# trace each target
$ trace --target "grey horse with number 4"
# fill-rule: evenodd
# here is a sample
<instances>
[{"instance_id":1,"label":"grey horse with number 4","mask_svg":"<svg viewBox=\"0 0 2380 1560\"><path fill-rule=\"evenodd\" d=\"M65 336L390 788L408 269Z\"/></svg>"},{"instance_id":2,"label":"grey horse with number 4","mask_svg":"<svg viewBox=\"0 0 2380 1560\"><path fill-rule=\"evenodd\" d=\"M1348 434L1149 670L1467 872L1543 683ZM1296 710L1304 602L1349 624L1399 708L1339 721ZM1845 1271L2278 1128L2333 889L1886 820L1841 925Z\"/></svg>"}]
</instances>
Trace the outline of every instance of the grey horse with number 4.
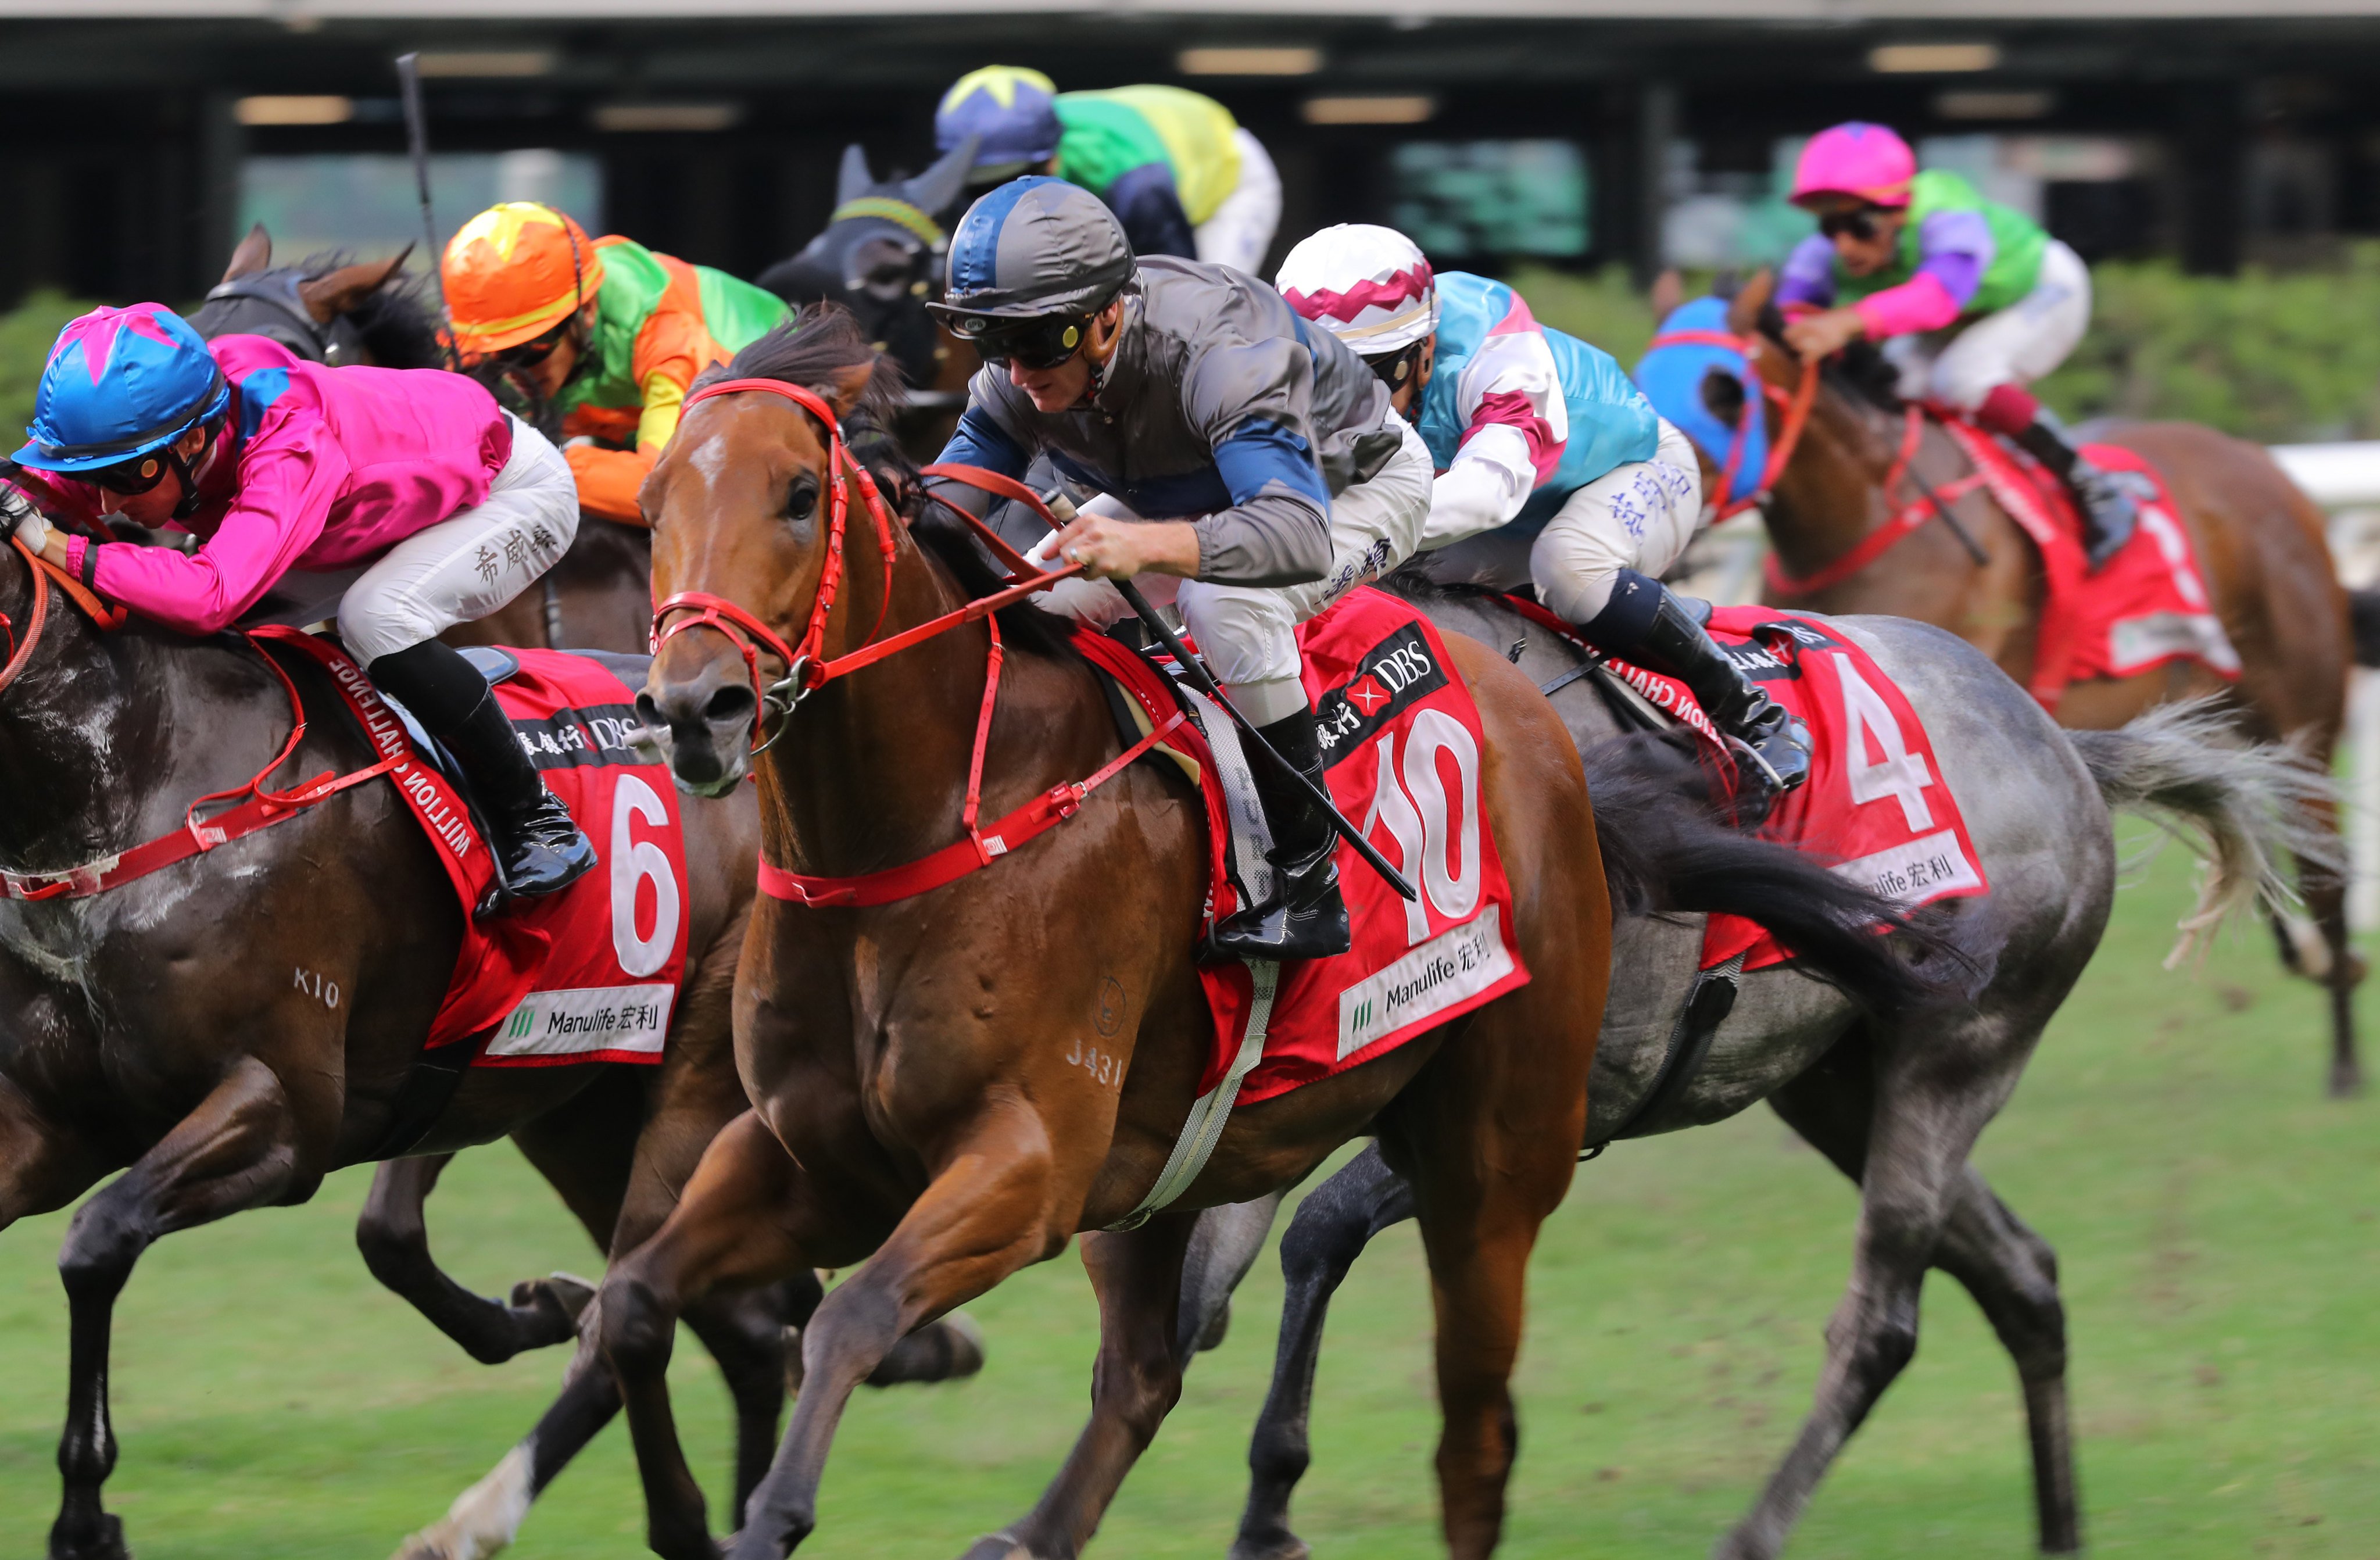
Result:
<instances>
[{"instance_id":1,"label":"grey horse with number 4","mask_svg":"<svg viewBox=\"0 0 2380 1560\"><path fill-rule=\"evenodd\" d=\"M1961 809L1992 892L1924 911L1978 965L1973 1001L1953 1010L1880 1018L1790 964L1720 981L1699 971L1701 915L1630 914L1615 928L1613 981L1589 1088L1587 1145L1714 1123L1763 1100L1862 1188L1851 1282L1830 1324L1813 1412L1752 1510L1714 1551L1730 1560L1776 1555L1830 1463L1915 1351L1921 1285L1929 1267L1948 1272L1972 1293L2015 1362L2026 1407L2041 1551L2070 1554L2082 1544L2066 1374L2066 1328L2053 1249L2003 1203L1968 1160L1977 1136L2010 1096L2040 1036L2099 942L2115 884L2111 806L2144 809L2192 841L2214 863L2194 928L2286 892L2272 867L2284 851L2320 850L2291 821L2314 786L2284 747L2240 747L2205 705L2169 706L2112 731L2063 731L1980 652L1943 630L1894 617L1833 619L1898 681L1930 736L1944 786ZM1252 1488L1231 1560L1293 1560L1309 1553L1288 1525L1289 1495L1309 1464L1308 1415L1327 1301L1372 1236L1412 1216L1411 1191L1371 1146L1303 1200L1281 1247L1287 1290L1272 1387L1251 1443ZM1598 808L1631 766L1597 760L1629 730L1618 692L1588 675L1572 647L1485 597L1435 606L1441 626L1517 652L1520 665L1548 688L1585 754ZM1271 1224L1278 1199L1209 1212L1195 1242L1177 1337L1197 1338L1213 1325ZM1706 908L1707 884L1646 884L1655 911Z\"/></svg>"}]
</instances>

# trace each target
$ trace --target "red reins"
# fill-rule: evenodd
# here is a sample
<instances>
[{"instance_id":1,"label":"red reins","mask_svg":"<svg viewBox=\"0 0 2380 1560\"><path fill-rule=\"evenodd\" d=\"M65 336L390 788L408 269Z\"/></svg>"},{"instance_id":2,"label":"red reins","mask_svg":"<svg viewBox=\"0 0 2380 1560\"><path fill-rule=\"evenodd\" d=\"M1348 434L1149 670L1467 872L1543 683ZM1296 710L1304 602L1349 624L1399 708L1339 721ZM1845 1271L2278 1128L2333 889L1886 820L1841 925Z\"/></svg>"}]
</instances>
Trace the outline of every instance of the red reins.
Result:
<instances>
[{"instance_id":1,"label":"red reins","mask_svg":"<svg viewBox=\"0 0 2380 1560\"><path fill-rule=\"evenodd\" d=\"M892 519L871 476L850 453L832 406L810 389L769 378L720 381L697 390L685 403L686 408L716 396L747 392L778 395L808 411L824 426L829 437L829 533L820 582L802 637L792 646L764 622L731 600L703 591L678 591L656 605L650 643L653 652L682 632L708 626L730 640L744 659L759 706L754 724L753 751L763 751L776 737L766 730L772 709L780 724L804 698L827 683L1080 573L1082 566L1039 573L987 526L957 506L936 500L966 521L1011 571L1010 588L879 641L875 639L889 605L898 542ZM836 658L820 659L826 628L842 584L850 487L857 484L877 530L883 567L883 592L877 622L858 648ZM1029 505L1054 527L1055 521L1030 488L974 466L929 467L924 474L958 480ZM764 684L758 661L762 649L784 663L785 674L777 683Z\"/></svg>"},{"instance_id":2,"label":"red reins","mask_svg":"<svg viewBox=\"0 0 2380 1560\"><path fill-rule=\"evenodd\" d=\"M803 698L820 686L969 622L989 618L990 640L962 815L965 837L909 863L848 878L801 874L759 859L758 886L771 898L814 907L865 907L902 900L971 873L1076 813L1088 793L1121 773L1187 720L1179 710L1088 777L1052 787L986 826L979 822L983 774L1005 652L994 612L1081 573L1081 564L1042 572L979 519L940 495L928 495L961 518L1010 572L1006 588L879 640L883 613L860 646L834 659L820 660L825 627L839 581L845 534L845 485L856 476L883 540L888 606L896 544L891 519L874 484L847 451L833 408L812 391L773 380L735 380L709 385L688 398L687 406L712 396L745 391L780 395L808 411L827 428L831 469L845 472L831 508L827 557L802 640L795 647L742 606L714 594L689 591L672 594L655 610L654 651L678 633L707 626L727 637L745 659L762 707L755 713L753 751L765 751ZM965 464L928 466L922 475L962 482L1026 505L1054 530L1058 522L1030 487L999 473ZM786 676L777 684L763 689L757 658L763 648L786 663ZM771 708L781 721L777 734L762 735Z\"/></svg>"},{"instance_id":3,"label":"red reins","mask_svg":"<svg viewBox=\"0 0 2380 1560\"><path fill-rule=\"evenodd\" d=\"M1718 492L1712 500L1715 520L1723 520L1762 503L1782 474L1800 441L1812 409L1820 377L1815 365L1803 363L1801 377L1791 394L1766 381L1753 362L1769 346L1762 337L1713 330L1690 329L1658 335L1651 341L1647 352L1670 346L1697 345L1724 347L1744 358L1748 372L1764 394L1759 399L1747 396L1722 466ZM1749 443L1750 418L1765 415L1765 403L1773 402L1783 408L1783 419L1756 486L1740 496L1734 496L1743 454Z\"/></svg>"}]
</instances>

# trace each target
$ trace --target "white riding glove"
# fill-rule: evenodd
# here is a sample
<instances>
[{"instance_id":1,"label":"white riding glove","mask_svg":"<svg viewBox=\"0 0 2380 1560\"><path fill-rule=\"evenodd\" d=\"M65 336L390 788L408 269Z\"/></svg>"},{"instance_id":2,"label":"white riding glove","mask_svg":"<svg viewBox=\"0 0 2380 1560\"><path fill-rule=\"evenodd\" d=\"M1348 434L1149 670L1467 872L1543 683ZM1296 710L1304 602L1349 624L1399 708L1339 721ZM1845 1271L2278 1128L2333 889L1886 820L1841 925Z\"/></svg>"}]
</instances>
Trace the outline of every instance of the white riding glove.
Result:
<instances>
[{"instance_id":1,"label":"white riding glove","mask_svg":"<svg viewBox=\"0 0 2380 1560\"><path fill-rule=\"evenodd\" d=\"M44 548L53 528L22 492L13 487L0 485L0 525L4 525L30 550L38 555Z\"/></svg>"}]
</instances>

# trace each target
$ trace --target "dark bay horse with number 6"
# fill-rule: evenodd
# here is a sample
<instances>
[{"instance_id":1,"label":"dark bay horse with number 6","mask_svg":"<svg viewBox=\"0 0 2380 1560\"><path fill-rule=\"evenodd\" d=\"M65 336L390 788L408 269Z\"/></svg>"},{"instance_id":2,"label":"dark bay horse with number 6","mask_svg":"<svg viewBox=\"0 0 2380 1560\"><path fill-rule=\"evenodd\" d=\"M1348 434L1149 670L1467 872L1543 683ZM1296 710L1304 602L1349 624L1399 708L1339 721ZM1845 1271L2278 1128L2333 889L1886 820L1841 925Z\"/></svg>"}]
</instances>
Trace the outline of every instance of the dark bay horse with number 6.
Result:
<instances>
[{"instance_id":1,"label":"dark bay horse with number 6","mask_svg":"<svg viewBox=\"0 0 2380 1560\"><path fill-rule=\"evenodd\" d=\"M736 1054L756 1107L717 1139L662 1230L606 1278L594 1327L628 1402L656 1551L684 1560L717 1554L677 1444L664 1376L676 1312L688 1301L820 1266L859 1267L826 1298L803 1335L804 1388L775 1465L742 1512L737 1557L781 1556L813 1530L822 1465L848 1394L905 1334L1081 1237L1104 1320L1091 1420L1058 1483L1066 1497L974 1546L974 1555L1075 1554L1177 1395L1176 1300L1196 1210L1288 1185L1349 1137L1372 1130L1415 1183L1439 1316L1440 1477L1448 1542L1464 1558L1494 1547L1514 1450L1508 1378L1519 1340L1524 1274L1537 1228L1569 1185L1609 966L1609 906L1577 752L1536 689L1491 651L1455 641L1454 665L1477 700L1488 735L1480 800L1511 871L1528 984L1380 1060L1232 1114L1204 1171L1178 1201L1127 1231L1107 1232L1143 1201L1172 1153L1215 1039L1192 961L1208 871L1201 810L1176 781L1128 764L1050 833L926 894L830 909L763 896L747 938L736 986ZM916 860L960 838L978 713L989 712L979 773L987 819L1099 773L1123 748L1096 677L1050 617L1026 605L959 622L990 573L963 535L886 522L884 564L836 433L838 419L896 387L848 320L830 310L748 347L729 369L728 393L698 394L651 482L657 591L668 615L689 591L724 608L664 639L642 702L683 786L711 792L758 774L766 863L804 874L864 874ZM825 679L780 724L746 654L796 637ZM948 618L954 626L845 677L832 658ZM1095 1074L1068 1058L1091 1027L1124 1064Z\"/></svg>"},{"instance_id":2,"label":"dark bay horse with number 6","mask_svg":"<svg viewBox=\"0 0 2380 1560\"><path fill-rule=\"evenodd\" d=\"M1838 369L1805 368L1778 337L1770 276L1761 272L1730 300L1727 321L1763 382L1789 399L1807 373L1820 373L1803 428L1773 482L1765 513L1779 567L1767 596L1780 604L1829 614L1888 614L1939 625L1975 645L2021 684L2029 683L2043 604L2042 568L2032 542L1985 488L1944 500L1954 522L1933 519L1838 580L1828 569L1921 496L1914 486L1886 493L1907 428L1904 412ZM2295 742L2311 772L2326 775L2343 725L2346 676L2352 661L2349 605L2329 555L2321 513L2262 449L2195 424L2120 422L2096 433L2100 440L2136 450L2163 474L2195 549L2215 609L2243 665L2239 681L2227 684L2193 663L2173 662L2134 676L2071 683L2055 711L2060 725L2076 729L2117 728L2155 705L2216 693L2230 705L2250 739ZM2319 851L2300 862L2299 883L2313 922L2277 915L2286 962L2327 990L2332 1035L2327 1087L2338 1096L2361 1089L2351 999L2365 963L2350 944L2334 802L2316 789L2302 803ZM1951 438L1928 419L1908 469L1915 480L1943 491L1971 468ZM1704 381L1703 398L1721 421L1735 425L1743 410L1744 385L1717 372Z\"/></svg>"}]
</instances>

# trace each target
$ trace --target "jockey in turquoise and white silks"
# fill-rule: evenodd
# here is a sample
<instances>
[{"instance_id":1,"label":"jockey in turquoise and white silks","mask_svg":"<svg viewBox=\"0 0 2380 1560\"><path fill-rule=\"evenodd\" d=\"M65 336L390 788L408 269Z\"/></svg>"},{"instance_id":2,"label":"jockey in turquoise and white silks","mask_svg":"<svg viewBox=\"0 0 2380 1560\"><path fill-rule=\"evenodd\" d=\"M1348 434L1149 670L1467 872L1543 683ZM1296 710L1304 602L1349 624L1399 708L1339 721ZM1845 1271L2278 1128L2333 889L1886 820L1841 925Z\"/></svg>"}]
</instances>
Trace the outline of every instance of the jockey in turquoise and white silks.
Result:
<instances>
[{"instance_id":1,"label":"jockey in turquoise and white silks","mask_svg":"<svg viewBox=\"0 0 2380 1560\"><path fill-rule=\"evenodd\" d=\"M1595 643L1684 681L1721 729L1744 746L1779 791L1807 775L1806 739L1785 712L1741 673L1702 628L1708 607L1691 608L1658 579L1682 555L1703 516L1698 460L1688 439L1656 413L1608 353L1536 322L1524 299L1503 284L1465 273L1436 273L1416 245L1395 229L1345 224L1315 233L1290 252L1276 281L1290 307L1361 354L1392 392L1392 404L1416 422L1438 472L1423 548L1437 548L1508 525L1535 530L1529 566L1540 603L1574 624Z\"/></svg>"},{"instance_id":2,"label":"jockey in turquoise and white silks","mask_svg":"<svg viewBox=\"0 0 2380 1560\"><path fill-rule=\"evenodd\" d=\"M1087 566L1086 577L1034 598L1052 610L1105 624L1127 612L1110 579L1135 577L1151 599L1172 602L1235 703L1293 766L1318 782L1323 773L1315 719L1302 683L1294 625L1415 552L1431 499L1428 453L1358 356L1303 323L1265 283L1230 268L1166 257L1136 260L1114 214L1091 193L1052 177L1026 177L999 187L974 203L953 235L946 299L930 307L984 357L955 436L940 457L1022 478L1039 456L1072 487L1097 494L1042 553ZM1321 957L1349 946L1329 818L1293 780L1259 763L1257 786L1276 842L1276 898L1222 922L1213 943L1232 956L1275 959ZM941 496L980 509L982 494L947 483Z\"/></svg>"}]
</instances>

